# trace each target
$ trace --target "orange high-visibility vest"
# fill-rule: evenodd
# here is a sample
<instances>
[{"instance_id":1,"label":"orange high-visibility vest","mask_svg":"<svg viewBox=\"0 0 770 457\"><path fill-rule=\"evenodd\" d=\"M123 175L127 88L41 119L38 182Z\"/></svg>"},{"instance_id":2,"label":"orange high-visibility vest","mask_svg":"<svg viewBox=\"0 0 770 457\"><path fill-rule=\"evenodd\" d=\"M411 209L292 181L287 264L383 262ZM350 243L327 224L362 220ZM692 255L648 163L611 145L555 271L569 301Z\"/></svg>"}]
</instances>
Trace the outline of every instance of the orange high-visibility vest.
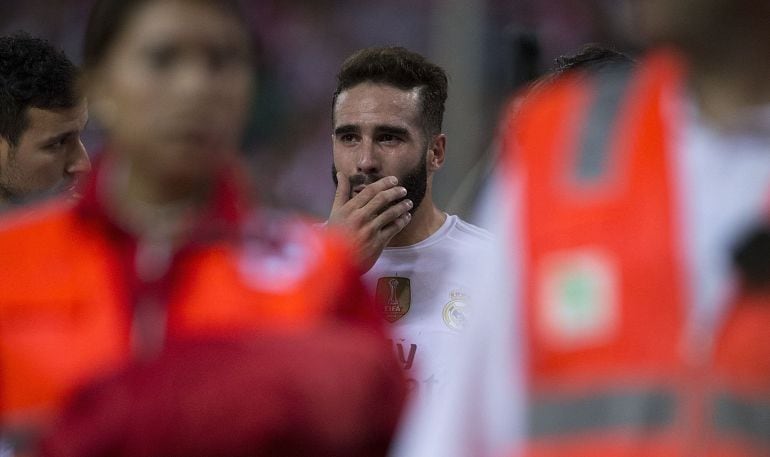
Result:
<instances>
[{"instance_id":1,"label":"orange high-visibility vest","mask_svg":"<svg viewBox=\"0 0 770 457\"><path fill-rule=\"evenodd\" d=\"M719 336L715 356L713 394L710 400L710 425L714 438L710 442L709 455L719 457L770 456L770 299L766 292L761 294L744 293L739 296Z\"/></svg>"},{"instance_id":2,"label":"orange high-visibility vest","mask_svg":"<svg viewBox=\"0 0 770 457\"><path fill-rule=\"evenodd\" d=\"M529 425L525 456L662 456L715 455L725 424L715 421L721 398L734 398L733 385L719 381L734 378L734 366L717 375L712 359L696 362L684 355L689 351L685 328L688 298L680 236L671 144L673 124L662 116L663 105L682 92L683 69L677 57L663 53L645 60L638 69L593 78L565 77L530 95L506 131L505 162L523 182L523 212L518 215L524 241L523 270L527 358L530 389ZM770 398L770 371L758 372L752 399L761 396L756 386L764 381L764 402ZM743 343L728 342L724 337L717 342L717 355L729 350L745 355ZM730 325L741 327L728 332L734 337L749 329L750 322L739 323L737 307ZM751 363L767 366L768 351L755 352ZM740 416L725 427L753 427ZM718 455L765 455L743 445L756 453ZM770 452L767 439L763 452Z\"/></svg>"},{"instance_id":3,"label":"orange high-visibility vest","mask_svg":"<svg viewBox=\"0 0 770 457\"><path fill-rule=\"evenodd\" d=\"M132 311L138 288L132 280L130 251L133 240L111 227L103 216L63 202L55 202L34 210L34 214L14 216L0 224L0 399L1 428L20 429L50 417L68 393L87 380L106 373L133 357L131 346ZM272 239L258 231L238 237L207 240L186 247L176 256L164 281L162 298L167 311L166 341L206 335L227 335L243 331L269 329L294 331L342 320L355 321L361 326L377 329L375 313L367 308L368 298L346 244L334 235L322 233L310 225L296 222L277 223L280 236Z\"/></svg>"}]
</instances>

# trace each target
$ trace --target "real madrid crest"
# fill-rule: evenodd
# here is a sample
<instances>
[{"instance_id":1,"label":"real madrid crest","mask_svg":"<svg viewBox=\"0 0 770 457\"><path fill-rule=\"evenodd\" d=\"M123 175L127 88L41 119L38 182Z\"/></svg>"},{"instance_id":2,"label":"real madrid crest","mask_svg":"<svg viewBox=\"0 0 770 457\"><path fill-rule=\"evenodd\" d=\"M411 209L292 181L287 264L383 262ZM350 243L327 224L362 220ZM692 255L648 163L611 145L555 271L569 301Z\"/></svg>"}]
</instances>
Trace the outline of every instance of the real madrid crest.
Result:
<instances>
[{"instance_id":1,"label":"real madrid crest","mask_svg":"<svg viewBox=\"0 0 770 457\"><path fill-rule=\"evenodd\" d=\"M401 277L382 277L378 279L376 291L376 302L378 307L381 311L384 318L391 323L395 322L408 313L411 303L411 296L410 279Z\"/></svg>"},{"instance_id":2,"label":"real madrid crest","mask_svg":"<svg viewBox=\"0 0 770 457\"><path fill-rule=\"evenodd\" d=\"M452 291L450 294L450 301L444 306L442 314L444 323L452 330L460 331L464 329L467 324L470 310L469 300L468 296L459 291Z\"/></svg>"}]
</instances>

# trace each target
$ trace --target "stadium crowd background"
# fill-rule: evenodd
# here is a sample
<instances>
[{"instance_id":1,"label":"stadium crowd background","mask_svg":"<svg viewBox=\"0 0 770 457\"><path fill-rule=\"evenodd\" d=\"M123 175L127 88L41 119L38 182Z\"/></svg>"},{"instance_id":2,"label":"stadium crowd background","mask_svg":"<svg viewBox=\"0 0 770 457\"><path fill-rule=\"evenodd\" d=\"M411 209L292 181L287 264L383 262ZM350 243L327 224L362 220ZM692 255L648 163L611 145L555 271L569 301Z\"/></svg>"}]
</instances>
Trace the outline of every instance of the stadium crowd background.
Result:
<instances>
[{"instance_id":1,"label":"stadium crowd background","mask_svg":"<svg viewBox=\"0 0 770 457\"><path fill-rule=\"evenodd\" d=\"M597 42L631 53L641 45L629 26L632 13L628 0L390 0L321 0L305 1L253 0L244 2L261 49L258 90L244 149L260 167L252 166L262 199L279 206L293 208L324 218L328 215L334 189L331 177L330 104L337 71L342 60L357 48L378 45L400 45L421 53L447 70L451 85L444 126L449 138L449 160L437 179L435 191L437 203L452 213L469 216L480 176L484 176L485 160L501 105L521 82L549 68L556 57L576 52L584 43ZM92 0L1 0L0 35L22 30L58 44L78 65L81 61L81 41ZM93 125L83 139L91 154L98 150L99 135Z\"/></svg>"}]
</instances>

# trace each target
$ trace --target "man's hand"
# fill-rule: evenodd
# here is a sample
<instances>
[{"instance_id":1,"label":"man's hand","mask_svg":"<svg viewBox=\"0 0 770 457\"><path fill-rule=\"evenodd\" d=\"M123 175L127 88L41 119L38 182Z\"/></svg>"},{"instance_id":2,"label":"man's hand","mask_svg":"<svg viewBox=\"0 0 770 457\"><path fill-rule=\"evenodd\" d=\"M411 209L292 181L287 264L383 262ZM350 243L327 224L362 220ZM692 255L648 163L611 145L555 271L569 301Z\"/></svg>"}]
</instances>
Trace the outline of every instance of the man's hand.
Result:
<instances>
[{"instance_id":1,"label":"man's hand","mask_svg":"<svg viewBox=\"0 0 770 457\"><path fill-rule=\"evenodd\" d=\"M398 180L394 176L385 177L367 186L351 199L350 181L344 173L338 171L337 176L338 183L332 208L328 221L330 225L340 227L351 235L359 253L359 259L364 271L368 271L374 264L384 248L411 220L410 210L413 204L411 200L398 201L404 198L407 192L404 187L397 186Z\"/></svg>"}]
</instances>

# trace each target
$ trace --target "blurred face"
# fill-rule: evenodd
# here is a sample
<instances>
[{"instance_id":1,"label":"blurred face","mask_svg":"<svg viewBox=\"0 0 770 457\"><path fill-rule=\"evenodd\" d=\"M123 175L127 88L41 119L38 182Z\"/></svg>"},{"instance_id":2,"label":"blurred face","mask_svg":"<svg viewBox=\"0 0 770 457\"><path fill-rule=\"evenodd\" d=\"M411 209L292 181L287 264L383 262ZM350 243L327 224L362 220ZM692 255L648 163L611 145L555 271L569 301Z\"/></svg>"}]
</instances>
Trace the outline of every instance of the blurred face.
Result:
<instances>
[{"instance_id":1,"label":"blurred face","mask_svg":"<svg viewBox=\"0 0 770 457\"><path fill-rule=\"evenodd\" d=\"M0 137L0 201L10 199L18 199L63 191L74 194L77 180L90 170L90 162L80 137L89 117L85 100L74 108L50 110L34 108L27 109L28 126L15 146Z\"/></svg>"},{"instance_id":2,"label":"blurred face","mask_svg":"<svg viewBox=\"0 0 770 457\"><path fill-rule=\"evenodd\" d=\"M341 171L350 178L352 196L357 194L366 186L385 176L397 176L399 184L407 188L407 195L414 203L413 211L417 209L426 192L428 181L429 144L420 121L420 98L418 90L405 91L388 85L365 82L339 93L334 111L333 155L335 170Z\"/></svg>"},{"instance_id":3,"label":"blurred face","mask_svg":"<svg viewBox=\"0 0 770 457\"><path fill-rule=\"evenodd\" d=\"M186 182L204 180L220 167L227 155L237 148L251 96L253 73L248 36L238 20L210 5L187 1L150 1L133 14L93 77L91 86L95 112L105 125L111 148L132 161L132 170L167 181L181 180Z\"/></svg>"}]
</instances>

